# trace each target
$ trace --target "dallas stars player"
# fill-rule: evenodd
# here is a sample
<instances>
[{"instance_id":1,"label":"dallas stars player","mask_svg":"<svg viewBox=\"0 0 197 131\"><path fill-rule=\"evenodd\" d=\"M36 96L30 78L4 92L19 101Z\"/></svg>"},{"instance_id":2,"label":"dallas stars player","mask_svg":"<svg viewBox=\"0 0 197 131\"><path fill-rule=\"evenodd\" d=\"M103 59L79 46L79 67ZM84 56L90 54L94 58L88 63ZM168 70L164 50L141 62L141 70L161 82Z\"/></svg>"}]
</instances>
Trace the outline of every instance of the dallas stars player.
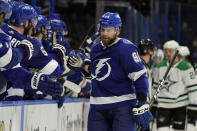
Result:
<instances>
[{"instance_id":1,"label":"dallas stars player","mask_svg":"<svg viewBox=\"0 0 197 131\"><path fill-rule=\"evenodd\" d=\"M191 103L195 104L195 100L197 102L194 97L197 93L196 88L197 90L197 77L195 77L194 69L192 68L191 64L184 60L180 58L180 55L178 55L175 60L171 70L170 71L165 83L163 87L158 96L158 116L157 123L158 131L169 131L170 129L170 125L172 125L172 128L176 131L180 131L185 129L186 111L186 106L190 103ZM156 71L156 76L154 76L154 78L155 82L159 83L159 82L163 77L169 64L173 57L176 48L179 48L179 44L175 41L173 40L172 40L165 42L163 47L167 60L166 60L161 61L157 66ZM157 85L153 85L156 86L157 88Z\"/></svg>"}]
</instances>

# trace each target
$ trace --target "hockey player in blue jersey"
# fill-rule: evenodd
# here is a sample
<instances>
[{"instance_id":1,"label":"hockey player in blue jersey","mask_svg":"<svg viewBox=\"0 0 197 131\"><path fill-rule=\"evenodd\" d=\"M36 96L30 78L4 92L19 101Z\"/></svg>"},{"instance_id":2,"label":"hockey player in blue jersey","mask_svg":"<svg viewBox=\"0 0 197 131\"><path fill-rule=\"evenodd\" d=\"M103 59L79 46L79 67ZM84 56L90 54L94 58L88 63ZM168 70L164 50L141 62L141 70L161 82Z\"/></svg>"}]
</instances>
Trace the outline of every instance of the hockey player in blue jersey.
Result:
<instances>
[{"instance_id":1,"label":"hockey player in blue jersey","mask_svg":"<svg viewBox=\"0 0 197 131\"><path fill-rule=\"evenodd\" d=\"M138 49L133 43L128 40L123 38L119 38L121 23L122 25L121 19L118 13L114 13L106 12L101 18L99 22L100 26L101 40L98 41L92 46L90 54L91 61L92 89L90 100L90 109L88 119L88 131L136 131L138 124L144 130L148 127L150 122L153 118L149 110L149 105L146 100L148 91L148 79L144 68L140 58L138 54ZM81 67L82 59L78 56L69 55L68 64L74 67ZM88 64L83 67L87 71Z\"/></svg>"},{"instance_id":2,"label":"hockey player in blue jersey","mask_svg":"<svg viewBox=\"0 0 197 131\"><path fill-rule=\"evenodd\" d=\"M22 52L24 52L23 49L17 48L13 48L10 44L10 39L8 35L3 32L0 27L0 65L2 73L7 81L8 85L1 89L0 96L0 100L19 100L23 99L23 96L25 92L29 91L32 95L36 97L36 91L39 91L43 93L48 94L55 96L59 96L62 92L62 88L60 84L52 81L46 76L40 73L31 73L24 69L20 66L20 60L24 57ZM3 2L5 1L0 0L0 23L1 25L6 17L6 19L9 17L11 13L11 9L8 3Z\"/></svg>"},{"instance_id":3,"label":"hockey player in blue jersey","mask_svg":"<svg viewBox=\"0 0 197 131\"><path fill-rule=\"evenodd\" d=\"M28 35L31 35L35 33L33 31L37 23L37 14L33 7L32 7L29 5L22 3L18 2L14 2L13 7L13 13L10 18L10 23L11 27L3 27L3 29L6 33L12 37L12 44L14 47L18 45L20 46L22 42L24 39L29 41L34 46L38 46L39 51L38 49L37 55L33 56L30 61L24 61L20 64L24 67L39 70L43 73L49 75L49 76L54 78L58 77L61 73L61 69L59 66L58 62L50 57L44 49L44 48L39 40Z\"/></svg>"},{"instance_id":4,"label":"hockey player in blue jersey","mask_svg":"<svg viewBox=\"0 0 197 131\"><path fill-rule=\"evenodd\" d=\"M50 36L48 38L49 41L52 48L51 47L51 52L52 52L58 55L58 60L61 66L63 66L66 70L66 59L67 59L66 57L72 49L71 49L70 45L67 40L64 39L63 32L62 33L63 29L63 25L61 20L56 18L57 17L53 17L53 15L52 15L49 21L49 28L50 26L49 31L51 31L52 32Z\"/></svg>"},{"instance_id":5,"label":"hockey player in blue jersey","mask_svg":"<svg viewBox=\"0 0 197 131\"><path fill-rule=\"evenodd\" d=\"M0 27L0 56L1 57L0 62L0 67L2 68L9 69L15 66L19 63L21 62L22 58L22 51L19 50L21 49L12 49L9 45L10 40L9 36L4 33L1 29ZM5 1L0 1L1 2L0 5L1 5L0 12L0 25L2 25L5 19L9 19L9 18L11 15L12 11L10 6L8 6L10 5L4 2Z\"/></svg>"},{"instance_id":6,"label":"hockey player in blue jersey","mask_svg":"<svg viewBox=\"0 0 197 131\"><path fill-rule=\"evenodd\" d=\"M65 23L61 20L59 18L57 14L52 14L52 15L49 22L50 25L51 35L49 38L49 40L52 46L51 50L52 54L57 54L59 63L65 68L64 75L68 73L70 70L67 66L66 62L67 57L71 50L73 51L71 52L78 52L80 51L75 51L71 49L70 45L64 37L63 31L65 27ZM57 80L64 85L65 89L65 94L66 96L77 97L79 92L81 88L85 86L84 84L84 80L86 83L86 80L84 79L84 75L80 72L73 74L74 72L70 71L73 73L68 74L71 76L65 77L61 77L61 78ZM70 84L74 84L77 88L78 87L77 91L72 88ZM50 44L45 44L45 46L49 45ZM74 71L76 71L75 68ZM72 67L71 70L73 69Z\"/></svg>"}]
</instances>

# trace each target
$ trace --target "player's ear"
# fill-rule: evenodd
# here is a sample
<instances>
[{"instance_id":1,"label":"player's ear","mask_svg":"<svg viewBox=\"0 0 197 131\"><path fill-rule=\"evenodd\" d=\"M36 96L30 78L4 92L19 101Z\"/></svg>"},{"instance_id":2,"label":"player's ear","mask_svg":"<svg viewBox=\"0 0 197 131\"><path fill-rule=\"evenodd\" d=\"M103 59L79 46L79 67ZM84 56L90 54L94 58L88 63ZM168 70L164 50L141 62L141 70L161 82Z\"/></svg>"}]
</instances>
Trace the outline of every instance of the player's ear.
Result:
<instances>
[{"instance_id":1,"label":"player's ear","mask_svg":"<svg viewBox=\"0 0 197 131\"><path fill-rule=\"evenodd\" d=\"M116 33L117 35L118 37L120 33L120 29L117 29Z\"/></svg>"}]
</instances>

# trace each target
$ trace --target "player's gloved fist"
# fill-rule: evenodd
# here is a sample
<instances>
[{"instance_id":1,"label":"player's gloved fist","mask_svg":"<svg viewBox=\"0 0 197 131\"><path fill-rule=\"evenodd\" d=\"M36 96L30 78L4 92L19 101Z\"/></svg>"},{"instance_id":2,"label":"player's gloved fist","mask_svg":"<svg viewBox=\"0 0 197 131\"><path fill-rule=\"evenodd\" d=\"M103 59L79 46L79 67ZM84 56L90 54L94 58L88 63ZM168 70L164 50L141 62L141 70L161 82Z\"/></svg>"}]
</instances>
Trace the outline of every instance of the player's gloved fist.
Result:
<instances>
[{"instance_id":1,"label":"player's gloved fist","mask_svg":"<svg viewBox=\"0 0 197 131\"><path fill-rule=\"evenodd\" d=\"M53 96L60 96L62 94L63 90L62 86L60 85L61 84L53 81L47 76L41 73L37 73L37 72L33 74L29 77L28 85L29 83L31 88L34 92L39 91L40 91L45 94Z\"/></svg>"},{"instance_id":2,"label":"player's gloved fist","mask_svg":"<svg viewBox=\"0 0 197 131\"><path fill-rule=\"evenodd\" d=\"M23 39L19 45L19 47L21 47L25 49L26 57L25 58L26 60L30 60L32 57L37 55L39 51L39 46L35 44L34 44L28 40L24 39L24 41Z\"/></svg>"},{"instance_id":3,"label":"player's gloved fist","mask_svg":"<svg viewBox=\"0 0 197 131\"><path fill-rule=\"evenodd\" d=\"M84 56L86 55L80 52L71 51L69 55L68 54L68 59L67 64L70 69L77 72L82 70L83 67L85 63L85 59L88 57Z\"/></svg>"},{"instance_id":4,"label":"player's gloved fist","mask_svg":"<svg viewBox=\"0 0 197 131\"><path fill-rule=\"evenodd\" d=\"M62 60L66 60L66 50L64 46L60 44L55 44L52 49L52 51L58 54L60 62Z\"/></svg>"},{"instance_id":5,"label":"player's gloved fist","mask_svg":"<svg viewBox=\"0 0 197 131\"><path fill-rule=\"evenodd\" d=\"M57 39L56 38L57 43L63 41L64 41L64 37L63 32L58 31L56 35Z\"/></svg>"},{"instance_id":6,"label":"player's gloved fist","mask_svg":"<svg viewBox=\"0 0 197 131\"><path fill-rule=\"evenodd\" d=\"M89 54L91 46L95 43L96 43L96 40L97 42L100 38L100 32L98 32L94 34L89 38L87 39L84 45L85 47L86 52L88 52Z\"/></svg>"},{"instance_id":7,"label":"player's gloved fist","mask_svg":"<svg viewBox=\"0 0 197 131\"><path fill-rule=\"evenodd\" d=\"M136 105L135 109L134 107L132 111L135 118L137 124L143 127L141 128L144 130L145 130L147 129L150 123L153 119L153 117L149 109L149 104L146 102L142 102L138 105Z\"/></svg>"}]
</instances>

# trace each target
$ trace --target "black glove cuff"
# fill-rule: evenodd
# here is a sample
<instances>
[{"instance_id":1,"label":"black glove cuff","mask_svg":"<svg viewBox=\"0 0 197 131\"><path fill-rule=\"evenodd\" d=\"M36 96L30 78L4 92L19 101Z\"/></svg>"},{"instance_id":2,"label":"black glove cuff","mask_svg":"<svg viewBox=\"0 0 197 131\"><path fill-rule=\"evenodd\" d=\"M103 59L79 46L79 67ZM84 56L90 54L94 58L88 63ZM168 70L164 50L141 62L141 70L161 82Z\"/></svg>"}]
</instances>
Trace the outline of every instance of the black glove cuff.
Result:
<instances>
[{"instance_id":1,"label":"black glove cuff","mask_svg":"<svg viewBox=\"0 0 197 131\"><path fill-rule=\"evenodd\" d=\"M84 69L83 71L83 75L84 73L85 77L90 77L91 75L91 70L92 66L90 61L85 61L85 64L83 65L89 65L88 67L88 71L87 73Z\"/></svg>"},{"instance_id":2,"label":"black glove cuff","mask_svg":"<svg viewBox=\"0 0 197 131\"><path fill-rule=\"evenodd\" d=\"M87 72L84 70L82 70L82 71L85 76L85 77L89 78L87 77L91 77L91 65L89 65L88 70L88 72Z\"/></svg>"},{"instance_id":3,"label":"black glove cuff","mask_svg":"<svg viewBox=\"0 0 197 131\"><path fill-rule=\"evenodd\" d=\"M138 101L140 102L147 101L147 95L143 93L137 93L136 96Z\"/></svg>"}]
</instances>

